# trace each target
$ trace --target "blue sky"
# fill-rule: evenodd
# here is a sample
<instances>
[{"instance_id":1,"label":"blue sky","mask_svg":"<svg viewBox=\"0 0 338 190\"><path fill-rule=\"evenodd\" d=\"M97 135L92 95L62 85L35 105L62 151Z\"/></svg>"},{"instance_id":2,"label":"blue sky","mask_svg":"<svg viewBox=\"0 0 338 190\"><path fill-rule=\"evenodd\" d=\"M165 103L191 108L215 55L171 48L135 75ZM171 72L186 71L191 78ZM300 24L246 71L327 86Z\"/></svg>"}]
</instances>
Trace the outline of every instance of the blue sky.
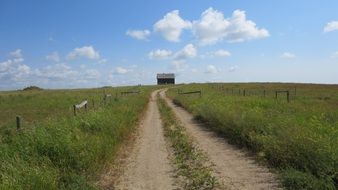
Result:
<instances>
[{"instance_id":1,"label":"blue sky","mask_svg":"<svg viewBox=\"0 0 338 190\"><path fill-rule=\"evenodd\" d=\"M151 0L138 1L134 0L116 1L87 0L57 1L35 0L28 1L0 0L0 90L16 89L31 85L35 85L47 88L71 88L144 84L156 84L156 73L173 72L177 75L177 83L200 82L293 82L316 83L338 83L338 1L334 0L317 1L319 0L250 1L238 0L234 1L200 0L191 1L173 0L169 1Z\"/></svg>"}]
</instances>

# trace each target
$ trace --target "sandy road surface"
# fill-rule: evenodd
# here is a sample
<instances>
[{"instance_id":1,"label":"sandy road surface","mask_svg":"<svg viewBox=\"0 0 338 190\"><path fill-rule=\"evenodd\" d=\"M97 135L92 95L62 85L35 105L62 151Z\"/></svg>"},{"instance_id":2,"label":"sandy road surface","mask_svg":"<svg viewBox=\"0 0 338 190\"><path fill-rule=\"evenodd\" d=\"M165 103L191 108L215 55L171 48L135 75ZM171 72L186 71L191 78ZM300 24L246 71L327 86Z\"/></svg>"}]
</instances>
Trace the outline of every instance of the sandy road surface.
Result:
<instances>
[{"instance_id":1,"label":"sandy road surface","mask_svg":"<svg viewBox=\"0 0 338 190\"><path fill-rule=\"evenodd\" d=\"M178 118L186 128L187 132L194 139L201 150L205 152L207 156L214 165L215 175L224 186L227 189L253 190L260 189L279 189L275 176L266 168L255 163L254 159L249 157L246 153L229 144L222 138L217 137L215 133L207 130L207 129L200 126L202 125L195 122L192 115L182 108L173 104L172 101L165 96L165 91L161 91L161 97L165 99L168 104L173 110Z\"/></svg>"},{"instance_id":2,"label":"sandy road surface","mask_svg":"<svg viewBox=\"0 0 338 190\"><path fill-rule=\"evenodd\" d=\"M145 117L141 124L139 136L136 140L135 145L132 150L132 151L127 159L125 171L118 180L114 188L115 189L142 190L166 190L175 189L172 183L174 183L172 170L168 156L169 154L167 150L163 133L163 128L161 123L159 111L156 102L156 96L159 91L154 91L152 94Z\"/></svg>"}]
</instances>

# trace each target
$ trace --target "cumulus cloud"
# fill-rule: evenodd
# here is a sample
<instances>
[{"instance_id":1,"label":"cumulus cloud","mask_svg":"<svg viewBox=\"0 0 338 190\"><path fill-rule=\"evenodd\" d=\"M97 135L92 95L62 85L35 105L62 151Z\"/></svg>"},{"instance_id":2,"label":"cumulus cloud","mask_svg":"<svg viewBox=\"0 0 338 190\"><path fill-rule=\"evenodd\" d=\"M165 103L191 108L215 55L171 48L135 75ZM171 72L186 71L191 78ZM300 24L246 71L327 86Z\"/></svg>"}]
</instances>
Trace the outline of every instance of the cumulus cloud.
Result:
<instances>
[{"instance_id":1,"label":"cumulus cloud","mask_svg":"<svg viewBox=\"0 0 338 190\"><path fill-rule=\"evenodd\" d=\"M46 56L46 60L55 62L59 62L60 61L60 57L58 53L59 52L54 52Z\"/></svg>"},{"instance_id":2,"label":"cumulus cloud","mask_svg":"<svg viewBox=\"0 0 338 190\"><path fill-rule=\"evenodd\" d=\"M213 9L214 8L209 8L202 13L201 18L200 20L194 21L192 26L193 34L199 39L202 44L212 44L217 42L221 40L225 37L226 33L227 30L230 25L230 22L224 18L223 13Z\"/></svg>"},{"instance_id":3,"label":"cumulus cloud","mask_svg":"<svg viewBox=\"0 0 338 190\"><path fill-rule=\"evenodd\" d=\"M164 59L168 58L172 55L172 51L163 49L156 49L158 50L154 50L149 53L148 56L151 59Z\"/></svg>"},{"instance_id":4,"label":"cumulus cloud","mask_svg":"<svg viewBox=\"0 0 338 190\"><path fill-rule=\"evenodd\" d=\"M207 65L207 67L205 73L210 74L214 74L218 73L218 72L217 68L213 65Z\"/></svg>"},{"instance_id":5,"label":"cumulus cloud","mask_svg":"<svg viewBox=\"0 0 338 190\"><path fill-rule=\"evenodd\" d=\"M139 40L143 40L147 39L150 35L151 34L149 30L129 30L126 32L126 36L127 35L134 38Z\"/></svg>"},{"instance_id":6,"label":"cumulus cloud","mask_svg":"<svg viewBox=\"0 0 338 190\"><path fill-rule=\"evenodd\" d=\"M82 58L95 59L100 59L100 57L99 52L95 50L92 46L84 46L80 48L76 48L67 55L68 59L74 59L84 57Z\"/></svg>"},{"instance_id":7,"label":"cumulus cloud","mask_svg":"<svg viewBox=\"0 0 338 190\"><path fill-rule=\"evenodd\" d=\"M36 77L49 81L56 81L54 82L63 81L73 81L78 77L80 73L77 71L73 69L68 65L65 63L56 63L58 64L49 65L45 67L38 69L35 70L35 73Z\"/></svg>"},{"instance_id":8,"label":"cumulus cloud","mask_svg":"<svg viewBox=\"0 0 338 190\"><path fill-rule=\"evenodd\" d=\"M213 54L216 56L223 57L227 57L231 56L231 53L228 51L222 49L215 51Z\"/></svg>"},{"instance_id":9,"label":"cumulus cloud","mask_svg":"<svg viewBox=\"0 0 338 190\"><path fill-rule=\"evenodd\" d=\"M288 52L284 52L281 56L283 58L288 59L292 59L296 57L296 55L292 53Z\"/></svg>"},{"instance_id":10,"label":"cumulus cloud","mask_svg":"<svg viewBox=\"0 0 338 190\"><path fill-rule=\"evenodd\" d=\"M182 50L178 51L175 55L175 59L179 60L182 59L192 58L196 57L197 53L197 50L193 44L187 44Z\"/></svg>"},{"instance_id":11,"label":"cumulus cloud","mask_svg":"<svg viewBox=\"0 0 338 190\"><path fill-rule=\"evenodd\" d=\"M234 11L231 18L225 18L222 12L209 8L203 12L200 19L193 22L192 27L193 33L197 38L200 42L201 45L205 45L214 44L220 41L225 40L229 42L241 42L254 39L264 38L269 36L268 30L258 28L254 22L250 20L247 20L245 11L239 10Z\"/></svg>"},{"instance_id":12,"label":"cumulus cloud","mask_svg":"<svg viewBox=\"0 0 338 190\"><path fill-rule=\"evenodd\" d=\"M337 30L338 30L338 21L332 21L328 23L327 23L325 27L324 26L324 31L325 33L330 32Z\"/></svg>"},{"instance_id":13,"label":"cumulus cloud","mask_svg":"<svg viewBox=\"0 0 338 190\"><path fill-rule=\"evenodd\" d=\"M65 63L57 63L48 65L38 68L34 69L27 65L23 63L24 61L22 54L20 56L17 50L17 54L10 55L14 58L1 62L0 63L0 89L15 89L30 85L35 85L37 84L41 86L46 85L49 87L78 87L78 85L86 85L96 83L101 76L100 72L94 69L86 69L86 67L73 68Z\"/></svg>"},{"instance_id":14,"label":"cumulus cloud","mask_svg":"<svg viewBox=\"0 0 338 190\"><path fill-rule=\"evenodd\" d=\"M241 10L235 10L233 13L232 17L230 20L231 25L230 25L228 33L226 37L228 41L235 42L241 42L246 40L257 39L266 37L270 36L268 30L258 28L254 22L246 19L246 12Z\"/></svg>"},{"instance_id":15,"label":"cumulus cloud","mask_svg":"<svg viewBox=\"0 0 338 190\"><path fill-rule=\"evenodd\" d=\"M123 67L118 66L120 67L116 67L114 71L115 74L125 74L131 71Z\"/></svg>"},{"instance_id":16,"label":"cumulus cloud","mask_svg":"<svg viewBox=\"0 0 338 190\"><path fill-rule=\"evenodd\" d=\"M191 28L191 22L187 20L183 20L180 16L178 10L175 10L168 13L160 20L155 23L153 27L155 32L157 32L161 34L166 40L173 42L179 42L182 31L182 30Z\"/></svg>"},{"instance_id":17,"label":"cumulus cloud","mask_svg":"<svg viewBox=\"0 0 338 190\"><path fill-rule=\"evenodd\" d=\"M44 67L37 69L36 69L31 73L30 80L32 82L37 82L37 81L42 84L47 84L52 86L56 85L57 86L74 86L86 84L90 83L94 83L100 79L101 75L101 74L98 70L94 69L86 69L86 67L74 68L73 68L65 63L55 63L57 64L48 65Z\"/></svg>"},{"instance_id":18,"label":"cumulus cloud","mask_svg":"<svg viewBox=\"0 0 338 190\"><path fill-rule=\"evenodd\" d=\"M29 76L31 72L31 68L29 66L22 63L24 60L22 57L21 51L17 51L16 54L10 55L15 58L7 60L3 62L0 62L0 80L2 84L0 86L5 85L11 85L16 83L25 81L28 76Z\"/></svg>"},{"instance_id":19,"label":"cumulus cloud","mask_svg":"<svg viewBox=\"0 0 338 190\"><path fill-rule=\"evenodd\" d=\"M180 50L175 53L169 50L160 49L152 51L148 54L148 57L151 59L170 59L172 68L177 71L182 71L187 65L186 63L187 59L196 57L197 55L197 50L193 44L188 44L185 46Z\"/></svg>"},{"instance_id":20,"label":"cumulus cloud","mask_svg":"<svg viewBox=\"0 0 338 190\"><path fill-rule=\"evenodd\" d=\"M23 57L22 52L22 50L20 49L18 49L14 51L9 53L11 57L16 58L22 58Z\"/></svg>"}]
</instances>

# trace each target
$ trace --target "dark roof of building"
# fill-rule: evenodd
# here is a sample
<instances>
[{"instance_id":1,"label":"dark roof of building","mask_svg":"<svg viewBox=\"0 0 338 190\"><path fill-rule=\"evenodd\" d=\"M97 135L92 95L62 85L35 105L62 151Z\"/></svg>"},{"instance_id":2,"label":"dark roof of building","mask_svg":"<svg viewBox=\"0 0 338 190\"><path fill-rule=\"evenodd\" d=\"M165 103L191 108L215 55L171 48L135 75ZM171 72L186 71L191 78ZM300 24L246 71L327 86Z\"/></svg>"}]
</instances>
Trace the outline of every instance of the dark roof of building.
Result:
<instances>
[{"instance_id":1,"label":"dark roof of building","mask_svg":"<svg viewBox=\"0 0 338 190\"><path fill-rule=\"evenodd\" d=\"M175 78L175 74L173 73L160 73L162 74L157 74L157 79L174 79Z\"/></svg>"}]
</instances>

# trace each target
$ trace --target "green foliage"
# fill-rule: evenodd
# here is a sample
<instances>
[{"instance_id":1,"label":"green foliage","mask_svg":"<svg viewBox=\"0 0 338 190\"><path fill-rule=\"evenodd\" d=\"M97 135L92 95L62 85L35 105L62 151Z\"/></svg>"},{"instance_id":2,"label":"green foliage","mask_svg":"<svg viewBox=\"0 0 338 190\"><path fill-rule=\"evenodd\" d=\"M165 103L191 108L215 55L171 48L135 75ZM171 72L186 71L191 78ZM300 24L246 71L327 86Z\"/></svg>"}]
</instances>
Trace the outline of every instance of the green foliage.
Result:
<instances>
[{"instance_id":1,"label":"green foliage","mask_svg":"<svg viewBox=\"0 0 338 190\"><path fill-rule=\"evenodd\" d=\"M172 89L168 92L175 102L186 108L195 115L197 119L203 120L210 127L219 133L227 137L230 143L249 148L256 153L259 159L265 161L282 172L283 183L287 189L337 189L338 167L338 86L331 85L271 84L194 84L178 87L183 91L202 90L202 97L191 95L177 95L177 89ZM274 91L282 89L290 90L291 102L287 104L286 97L275 98ZM239 90L243 91L246 88L246 96L239 94ZM293 90L297 86L297 95ZM310 181L313 183L307 183L303 181ZM262 90L266 91L265 97Z\"/></svg>"},{"instance_id":2,"label":"green foliage","mask_svg":"<svg viewBox=\"0 0 338 190\"><path fill-rule=\"evenodd\" d=\"M211 168L206 165L206 158L197 147L194 146L192 140L189 138L184 129L177 121L172 111L166 104L163 99L158 99L158 103L161 115L161 118L164 124L165 128L165 135L169 140L174 152L175 165L177 166L178 170L178 175L185 177L184 184L184 189L201 190L214 189L217 183L216 179L211 173Z\"/></svg>"},{"instance_id":3,"label":"green foliage","mask_svg":"<svg viewBox=\"0 0 338 190\"><path fill-rule=\"evenodd\" d=\"M35 86L28 86L30 87L26 87L22 90L24 91L37 90L44 90L42 88Z\"/></svg>"},{"instance_id":4,"label":"green foliage","mask_svg":"<svg viewBox=\"0 0 338 190\"><path fill-rule=\"evenodd\" d=\"M0 112L9 109L11 101L13 104L11 113L14 113L16 109L19 113L19 101L27 112L31 109L41 109L41 115L50 117L43 119L38 116L32 114L31 122L25 122L23 127L18 132L13 124L9 123L5 124L0 127L0 189L97 189L94 182L96 175L102 168L105 163L113 158L118 146L133 129L137 123L139 115L144 109L147 103L151 88L145 87L140 95L132 95L108 101L105 105L98 103L101 96L96 89L90 90L81 90L45 91L30 93L25 92L13 95L4 93L0 95L5 97ZM66 108L75 103L80 102L85 98L92 98L97 100L97 104L95 109L91 106L87 112L83 111L75 117ZM47 103L51 109L47 110L48 106L42 105L42 103ZM26 120L28 115L22 117ZM109 89L112 91L117 89Z\"/></svg>"},{"instance_id":5,"label":"green foliage","mask_svg":"<svg viewBox=\"0 0 338 190\"><path fill-rule=\"evenodd\" d=\"M330 189L334 190L335 189L332 185L332 181L329 180L331 179L319 179L308 173L299 171L294 169L287 169L283 171L281 175L282 177L282 182L284 186L288 189L297 190L309 189L314 190L326 189Z\"/></svg>"}]
</instances>

